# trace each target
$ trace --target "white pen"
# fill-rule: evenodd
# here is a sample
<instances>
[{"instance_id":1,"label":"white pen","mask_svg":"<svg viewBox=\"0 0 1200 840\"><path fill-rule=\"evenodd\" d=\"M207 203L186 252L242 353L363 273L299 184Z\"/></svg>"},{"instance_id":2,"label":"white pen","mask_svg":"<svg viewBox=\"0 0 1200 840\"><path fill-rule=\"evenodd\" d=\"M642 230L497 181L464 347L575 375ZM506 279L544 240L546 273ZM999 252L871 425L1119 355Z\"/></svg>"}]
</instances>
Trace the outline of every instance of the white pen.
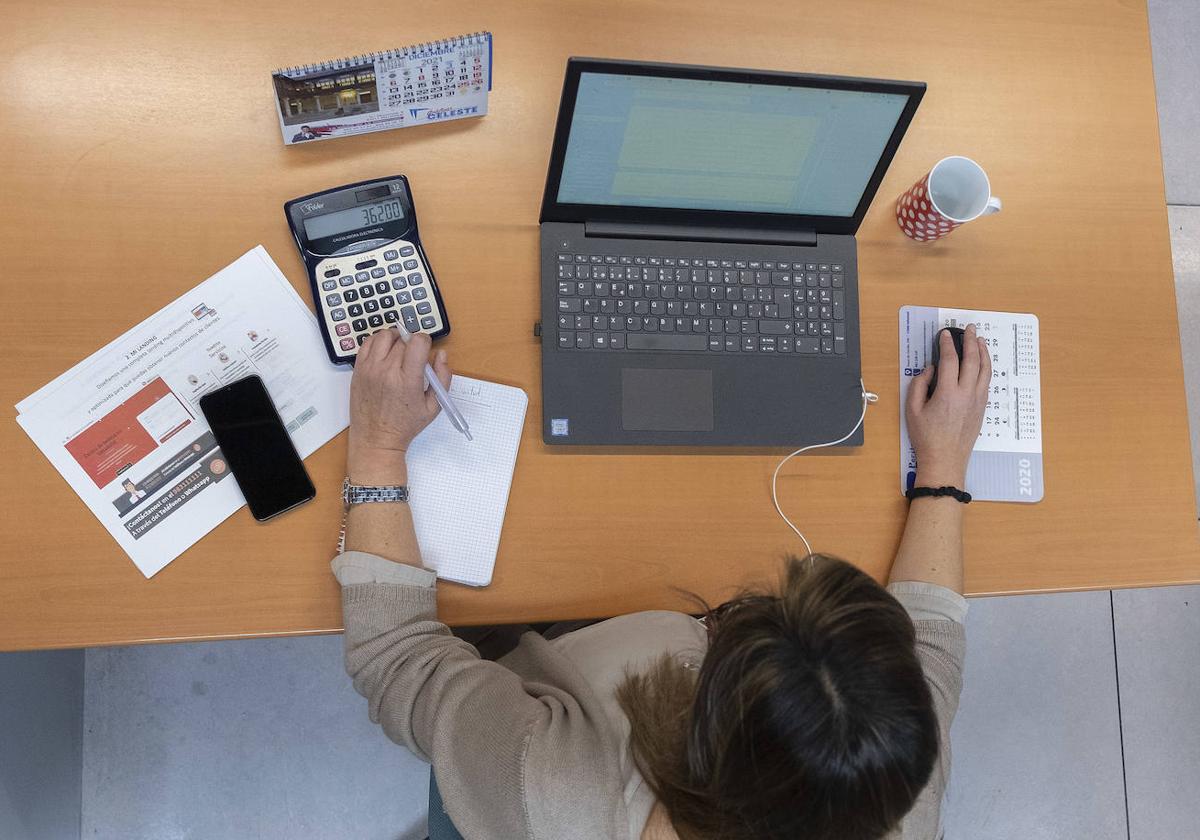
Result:
<instances>
[{"instance_id":1,"label":"white pen","mask_svg":"<svg viewBox=\"0 0 1200 840\"><path fill-rule=\"evenodd\" d=\"M424 371L425 378L429 386L433 391L437 401L450 420L454 427L464 435L469 442L473 440L466 420L456 406L447 390L441 383L430 364L426 363ZM407 344L411 338L411 334L403 325L398 323L397 327L403 341Z\"/></svg>"}]
</instances>

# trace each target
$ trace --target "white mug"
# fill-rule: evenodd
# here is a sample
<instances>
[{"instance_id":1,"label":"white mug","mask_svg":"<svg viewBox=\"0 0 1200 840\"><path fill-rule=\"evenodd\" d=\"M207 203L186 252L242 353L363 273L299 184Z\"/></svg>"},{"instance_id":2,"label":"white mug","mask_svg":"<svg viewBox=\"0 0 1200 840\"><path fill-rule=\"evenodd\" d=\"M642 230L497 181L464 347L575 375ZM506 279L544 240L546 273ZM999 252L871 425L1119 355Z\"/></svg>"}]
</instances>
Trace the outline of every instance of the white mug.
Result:
<instances>
[{"instance_id":1,"label":"white mug","mask_svg":"<svg viewBox=\"0 0 1200 840\"><path fill-rule=\"evenodd\" d=\"M980 165L969 158L961 156L951 156L942 159L923 177L896 200L896 219L904 234L917 241L930 241L942 238L959 226L982 216L1001 211L1002 203L998 197L992 196L989 179Z\"/></svg>"}]
</instances>

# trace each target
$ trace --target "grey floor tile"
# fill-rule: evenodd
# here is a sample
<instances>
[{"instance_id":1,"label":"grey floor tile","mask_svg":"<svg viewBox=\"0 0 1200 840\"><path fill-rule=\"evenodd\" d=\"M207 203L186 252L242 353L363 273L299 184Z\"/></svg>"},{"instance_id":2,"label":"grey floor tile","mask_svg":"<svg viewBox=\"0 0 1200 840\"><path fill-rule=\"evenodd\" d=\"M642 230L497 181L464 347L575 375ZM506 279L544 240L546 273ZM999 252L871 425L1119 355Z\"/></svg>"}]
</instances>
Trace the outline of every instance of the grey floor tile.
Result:
<instances>
[{"instance_id":1,"label":"grey floor tile","mask_svg":"<svg viewBox=\"0 0 1200 840\"><path fill-rule=\"evenodd\" d=\"M1129 806L1130 840L1172 840L1196 837L1200 830L1200 696L1200 586L1115 591L1113 597Z\"/></svg>"},{"instance_id":2,"label":"grey floor tile","mask_svg":"<svg viewBox=\"0 0 1200 840\"><path fill-rule=\"evenodd\" d=\"M80 830L81 773L84 677L84 652L80 650L57 650L0 653L0 838L7 840L59 840L78 837Z\"/></svg>"},{"instance_id":3,"label":"grey floor tile","mask_svg":"<svg viewBox=\"0 0 1200 840\"><path fill-rule=\"evenodd\" d=\"M395 840L424 837L429 767L392 743L368 720L365 701L355 693L342 667L340 636L98 649L87 650L84 716L83 783L83 838L222 840L226 838Z\"/></svg>"},{"instance_id":4,"label":"grey floor tile","mask_svg":"<svg viewBox=\"0 0 1200 840\"><path fill-rule=\"evenodd\" d=\"M1168 207L1174 266L1180 340L1183 359L1192 449L1193 469L1198 500L1200 500L1200 207Z\"/></svg>"},{"instance_id":5,"label":"grey floor tile","mask_svg":"<svg viewBox=\"0 0 1200 840\"><path fill-rule=\"evenodd\" d=\"M1196 80L1200 78L1200 3L1195 0L1149 0L1148 4L1167 200L1169 204L1200 205L1200 146L1196 141L1200 135L1200 96L1196 96Z\"/></svg>"},{"instance_id":6,"label":"grey floor tile","mask_svg":"<svg viewBox=\"0 0 1200 840\"><path fill-rule=\"evenodd\" d=\"M1109 592L972 599L967 625L968 652L961 706L952 731L953 763L945 810L946 837L979 840L1126 840L1121 748Z\"/></svg>"}]
</instances>

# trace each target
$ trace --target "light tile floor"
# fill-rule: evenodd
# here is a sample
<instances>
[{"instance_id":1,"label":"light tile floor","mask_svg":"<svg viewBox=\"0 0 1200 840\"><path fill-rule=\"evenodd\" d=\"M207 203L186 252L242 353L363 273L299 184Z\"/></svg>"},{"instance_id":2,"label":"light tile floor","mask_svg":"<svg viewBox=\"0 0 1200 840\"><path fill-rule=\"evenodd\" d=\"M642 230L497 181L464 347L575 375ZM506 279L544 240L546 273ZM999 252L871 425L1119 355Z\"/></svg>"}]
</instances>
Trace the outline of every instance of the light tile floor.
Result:
<instances>
[{"instance_id":1,"label":"light tile floor","mask_svg":"<svg viewBox=\"0 0 1200 840\"><path fill-rule=\"evenodd\" d=\"M231 838L327 840L416 840L425 836L429 767L389 740L368 719L365 700L355 693L342 667L341 636L320 637L91 649L86 652L84 721L82 837L88 838L225 840Z\"/></svg>"},{"instance_id":2,"label":"light tile floor","mask_svg":"<svg viewBox=\"0 0 1200 840\"><path fill-rule=\"evenodd\" d=\"M1185 377L1192 448L1193 467L1198 500L1200 500L1200 206L1173 206L1168 208L1174 264L1178 321ZM1200 151L1195 164L1200 171Z\"/></svg>"},{"instance_id":3,"label":"light tile floor","mask_svg":"<svg viewBox=\"0 0 1200 840\"><path fill-rule=\"evenodd\" d=\"M1166 589L984 599L973 602L968 621L970 648L962 706L953 731L955 763L946 809L947 836L956 840L1191 840L1200 832L1200 586ZM83 836L129 838L206 837L407 839L421 834L427 770L368 723L365 707L344 676L336 637L88 650L84 750ZM1194 89L1200 74L1200 1L1148 0L1169 203L1200 205L1200 100ZM1171 207L1170 214L1194 456L1200 461L1200 207Z\"/></svg>"},{"instance_id":4,"label":"light tile floor","mask_svg":"<svg viewBox=\"0 0 1200 840\"><path fill-rule=\"evenodd\" d=\"M1131 840L1155 840L1159 838L1194 838L1200 835L1200 676L1200 585L1159 589L1117 591L1113 593L1115 627L1130 832Z\"/></svg>"},{"instance_id":5,"label":"light tile floor","mask_svg":"<svg viewBox=\"0 0 1200 840\"><path fill-rule=\"evenodd\" d=\"M967 617L968 654L960 710L952 731L953 764L945 811L946 836L974 840L1057 839L1126 840L1126 822L1110 592L1099 591L1048 596L973 599Z\"/></svg>"},{"instance_id":6,"label":"light tile floor","mask_svg":"<svg viewBox=\"0 0 1200 840\"><path fill-rule=\"evenodd\" d=\"M1200 3L1195 0L1148 0L1167 199L1168 204L1200 205L1200 156L1196 150L1200 136L1200 96L1196 95L1195 81L1200 78Z\"/></svg>"}]
</instances>

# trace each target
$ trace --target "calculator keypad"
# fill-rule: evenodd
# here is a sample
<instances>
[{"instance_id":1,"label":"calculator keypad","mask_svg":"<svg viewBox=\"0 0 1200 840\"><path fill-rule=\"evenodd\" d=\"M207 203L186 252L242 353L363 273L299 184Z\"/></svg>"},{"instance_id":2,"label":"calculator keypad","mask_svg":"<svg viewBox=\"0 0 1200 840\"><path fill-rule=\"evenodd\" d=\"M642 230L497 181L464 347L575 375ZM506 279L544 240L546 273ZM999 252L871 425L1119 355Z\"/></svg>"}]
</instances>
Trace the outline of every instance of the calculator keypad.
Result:
<instances>
[{"instance_id":1,"label":"calculator keypad","mask_svg":"<svg viewBox=\"0 0 1200 840\"><path fill-rule=\"evenodd\" d=\"M400 241L376 251L326 259L316 266L316 276L321 279L322 294L317 306L333 341L333 346L338 358L348 361L356 355L360 346L371 333L402 322L408 331L433 333L443 329L444 319L436 300L429 291L428 270L413 245Z\"/></svg>"}]
</instances>

